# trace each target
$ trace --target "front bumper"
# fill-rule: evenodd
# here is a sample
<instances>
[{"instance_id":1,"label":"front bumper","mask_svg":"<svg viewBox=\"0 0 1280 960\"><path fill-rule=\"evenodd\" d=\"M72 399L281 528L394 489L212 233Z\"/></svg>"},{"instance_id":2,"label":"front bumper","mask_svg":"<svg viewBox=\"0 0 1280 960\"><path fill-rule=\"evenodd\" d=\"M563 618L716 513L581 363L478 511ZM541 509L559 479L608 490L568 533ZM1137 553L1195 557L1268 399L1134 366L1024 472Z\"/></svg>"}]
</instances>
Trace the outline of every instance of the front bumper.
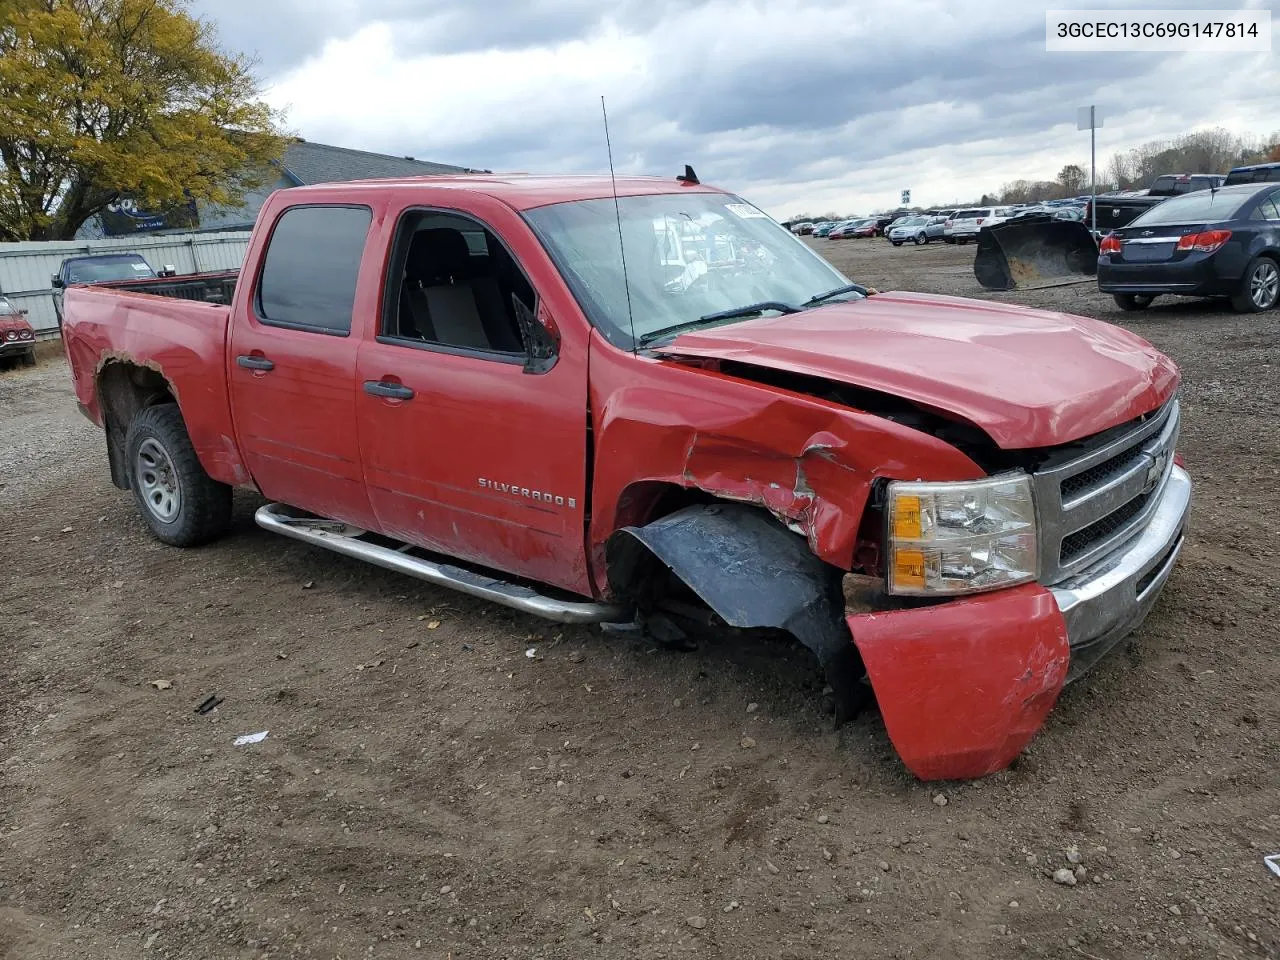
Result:
<instances>
[{"instance_id":1,"label":"front bumper","mask_svg":"<svg viewBox=\"0 0 1280 960\"><path fill-rule=\"evenodd\" d=\"M0 340L0 357L23 354L33 351L35 347L35 341L32 339L24 340Z\"/></svg>"},{"instance_id":2,"label":"front bumper","mask_svg":"<svg viewBox=\"0 0 1280 960\"><path fill-rule=\"evenodd\" d=\"M1003 769L1017 757L1040 727L1065 683L1080 676L1149 614L1180 553L1190 504L1191 480L1182 468L1174 466L1151 521L1132 539L1075 577L1048 587L1036 583L911 609L857 614L846 618L874 691L889 736L906 767L921 779L972 779Z\"/></svg>"}]
</instances>

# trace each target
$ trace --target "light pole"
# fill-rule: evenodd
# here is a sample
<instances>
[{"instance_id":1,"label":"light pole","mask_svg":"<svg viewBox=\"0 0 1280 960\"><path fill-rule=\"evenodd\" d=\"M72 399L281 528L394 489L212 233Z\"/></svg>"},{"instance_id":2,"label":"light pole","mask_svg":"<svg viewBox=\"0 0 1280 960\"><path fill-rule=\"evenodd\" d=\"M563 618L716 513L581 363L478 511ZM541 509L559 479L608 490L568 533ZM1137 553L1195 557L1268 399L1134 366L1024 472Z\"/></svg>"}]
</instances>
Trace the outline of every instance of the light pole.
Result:
<instances>
[{"instance_id":1,"label":"light pole","mask_svg":"<svg viewBox=\"0 0 1280 960\"><path fill-rule=\"evenodd\" d=\"M1102 116L1094 105L1078 108L1078 130L1089 129L1091 137L1091 201L1090 205L1091 217L1091 232L1096 236L1097 231L1096 222L1096 128L1102 126Z\"/></svg>"}]
</instances>

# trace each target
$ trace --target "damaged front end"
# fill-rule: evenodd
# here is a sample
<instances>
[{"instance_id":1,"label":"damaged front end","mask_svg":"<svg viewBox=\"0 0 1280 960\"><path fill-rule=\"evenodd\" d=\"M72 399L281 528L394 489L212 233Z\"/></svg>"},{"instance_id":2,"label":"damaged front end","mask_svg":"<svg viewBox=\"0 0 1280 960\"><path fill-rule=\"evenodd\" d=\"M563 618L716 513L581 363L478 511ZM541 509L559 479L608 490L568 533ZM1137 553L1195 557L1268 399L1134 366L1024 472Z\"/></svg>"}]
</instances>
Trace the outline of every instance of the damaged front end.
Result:
<instances>
[{"instance_id":1,"label":"damaged front end","mask_svg":"<svg viewBox=\"0 0 1280 960\"><path fill-rule=\"evenodd\" d=\"M599 451L591 532L596 569L607 572L608 592L634 600L642 615L662 609L636 592L673 582L730 628L783 631L814 653L836 695L837 717L847 720L873 692L890 738L908 769L925 780L977 778L1005 768L1024 749L1081 663L1134 627L1150 608L1176 558L1186 514L1183 473L1171 462L1177 414L1174 400L1100 433L1052 446L1009 448L970 421L934 407L819 377L762 368L750 362L699 357L663 361L647 380L623 379L602 361L594 433ZM1136 498L1113 517L1105 511L1122 492ZM1071 525L1045 520L1072 514Z\"/></svg>"}]
</instances>

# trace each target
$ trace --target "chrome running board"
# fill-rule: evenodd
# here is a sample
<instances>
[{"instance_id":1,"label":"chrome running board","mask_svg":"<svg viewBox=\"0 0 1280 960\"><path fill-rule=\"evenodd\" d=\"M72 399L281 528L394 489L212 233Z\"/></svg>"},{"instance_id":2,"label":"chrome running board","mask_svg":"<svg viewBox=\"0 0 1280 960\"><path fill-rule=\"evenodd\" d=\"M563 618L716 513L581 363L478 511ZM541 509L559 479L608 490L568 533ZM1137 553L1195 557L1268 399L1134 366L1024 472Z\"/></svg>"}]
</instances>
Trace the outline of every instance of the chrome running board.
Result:
<instances>
[{"instance_id":1,"label":"chrome running board","mask_svg":"<svg viewBox=\"0 0 1280 960\"><path fill-rule=\"evenodd\" d=\"M260 527L287 537L314 544L395 572L404 574L543 618L564 623L616 622L628 619L630 615L626 607L616 604L587 601L561 600L541 594L529 587L496 579L488 575L412 554L414 547L407 544L394 548L360 539L368 533L340 522L307 515L298 515L287 505L272 502L256 510L255 520Z\"/></svg>"}]
</instances>

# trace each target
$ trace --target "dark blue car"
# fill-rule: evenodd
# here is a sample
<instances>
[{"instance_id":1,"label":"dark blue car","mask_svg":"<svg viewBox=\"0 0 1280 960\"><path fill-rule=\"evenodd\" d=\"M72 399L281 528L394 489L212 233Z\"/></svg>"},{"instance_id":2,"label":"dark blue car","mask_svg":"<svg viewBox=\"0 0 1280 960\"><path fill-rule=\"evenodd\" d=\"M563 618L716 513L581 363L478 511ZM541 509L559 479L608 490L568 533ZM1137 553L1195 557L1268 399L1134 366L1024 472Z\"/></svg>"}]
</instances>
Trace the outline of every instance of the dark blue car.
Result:
<instances>
[{"instance_id":1,"label":"dark blue car","mask_svg":"<svg viewBox=\"0 0 1280 960\"><path fill-rule=\"evenodd\" d=\"M1113 294L1117 305L1124 310L1144 309L1159 295L1230 298L1233 308L1244 313L1274 309L1280 299L1280 183L1244 184L1194 192L1165 200L1127 225L1108 234L1100 243L1097 274L1099 291Z\"/></svg>"}]
</instances>

